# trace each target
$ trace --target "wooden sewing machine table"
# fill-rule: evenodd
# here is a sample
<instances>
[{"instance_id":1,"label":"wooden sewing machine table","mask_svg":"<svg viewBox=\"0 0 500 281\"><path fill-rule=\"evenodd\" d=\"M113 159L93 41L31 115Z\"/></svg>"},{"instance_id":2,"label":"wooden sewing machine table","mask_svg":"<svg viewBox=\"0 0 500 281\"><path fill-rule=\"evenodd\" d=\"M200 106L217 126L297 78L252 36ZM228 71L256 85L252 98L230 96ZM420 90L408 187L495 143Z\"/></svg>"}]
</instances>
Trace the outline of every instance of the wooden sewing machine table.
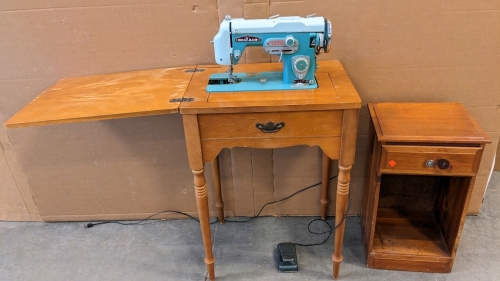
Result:
<instances>
[{"instance_id":1,"label":"wooden sewing machine table","mask_svg":"<svg viewBox=\"0 0 500 281\"><path fill-rule=\"evenodd\" d=\"M323 182L321 199L323 220L325 219L328 201L328 186L330 159L339 159L339 172L337 185L335 223L341 223L347 209L351 167L354 162L359 111L361 101L348 76L339 61L320 61L316 76L320 88L312 90L303 90L248 92L206 93L205 88L210 74L226 71L225 67L211 65L150 70L63 79L59 81L20 111L5 123L5 127L21 127L129 117L180 112L183 120L189 165L194 175L194 185L207 266L210 279L215 279L214 265L210 229L207 192L204 173L204 163L211 162L213 167L219 220L224 223L217 155L224 148L241 147L264 148L278 148L300 145L319 146L323 151ZM333 277L338 277L342 255L342 247L345 222L335 230L333 261ZM275 63L236 65L234 71L250 74L262 71L279 71L283 65Z\"/></svg>"}]
</instances>

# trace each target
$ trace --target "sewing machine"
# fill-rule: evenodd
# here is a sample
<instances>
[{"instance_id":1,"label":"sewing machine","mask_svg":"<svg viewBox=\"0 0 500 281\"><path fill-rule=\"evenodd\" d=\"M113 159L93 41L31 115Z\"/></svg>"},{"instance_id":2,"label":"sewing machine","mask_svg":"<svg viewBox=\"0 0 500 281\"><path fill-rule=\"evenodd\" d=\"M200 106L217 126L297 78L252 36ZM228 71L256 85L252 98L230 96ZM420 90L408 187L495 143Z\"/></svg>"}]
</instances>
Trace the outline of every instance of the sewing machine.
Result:
<instances>
[{"instance_id":1,"label":"sewing machine","mask_svg":"<svg viewBox=\"0 0 500 281\"><path fill-rule=\"evenodd\" d=\"M302 89L313 89L318 87L314 74L317 68L316 57L321 51L330 52L332 31L331 22L326 18L309 16L305 18L296 16L290 17L272 17L268 19L247 20L240 18L233 19L228 15L221 23L220 28L213 41L215 54L215 59L218 64L229 66L228 72L211 75L206 90L210 92L279 90ZM238 64L246 47L262 46L267 54L279 56L278 62L283 62L283 71L275 72L247 73L233 73L233 65Z\"/></svg>"}]
</instances>

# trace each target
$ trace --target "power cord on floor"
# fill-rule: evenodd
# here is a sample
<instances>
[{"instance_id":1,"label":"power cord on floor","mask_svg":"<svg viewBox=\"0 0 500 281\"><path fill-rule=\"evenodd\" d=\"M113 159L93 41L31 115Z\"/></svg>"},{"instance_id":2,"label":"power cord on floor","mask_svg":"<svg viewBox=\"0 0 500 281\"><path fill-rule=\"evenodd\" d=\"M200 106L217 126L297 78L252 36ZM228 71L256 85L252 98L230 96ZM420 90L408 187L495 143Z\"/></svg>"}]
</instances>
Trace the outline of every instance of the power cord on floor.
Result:
<instances>
[{"instance_id":1,"label":"power cord on floor","mask_svg":"<svg viewBox=\"0 0 500 281\"><path fill-rule=\"evenodd\" d=\"M319 183L314 184L304 188L286 197L279 200L274 201L264 204L256 215L246 220L225 220L226 222L243 223L249 222L253 220L258 217L266 206L280 202L284 201L292 197L309 189L316 186L320 185L323 182L319 182ZM329 177L329 181L337 177L338 176L334 176L330 178Z\"/></svg>"},{"instance_id":2,"label":"power cord on floor","mask_svg":"<svg viewBox=\"0 0 500 281\"><path fill-rule=\"evenodd\" d=\"M347 216L347 214L350 209L351 205L351 201L350 192L348 194L349 202L348 200L348 205L345 213L341 220L338 224L333 227L325 220L321 219L322 218L312 220L308 225L308 231L313 234L320 235L324 234L329 233L327 237L321 242L317 243L307 244L295 243L295 245L307 247L310 246L315 246L323 244L329 239L333 232L335 230L341 225L343 224ZM315 222L316 221L322 221L328 225L330 229L329 231L321 232L317 232L311 231L310 227L313 222Z\"/></svg>"},{"instance_id":3,"label":"power cord on floor","mask_svg":"<svg viewBox=\"0 0 500 281\"><path fill-rule=\"evenodd\" d=\"M188 217L198 222L200 221L196 218L186 213L178 211L172 210L164 210L166 211L159 212L152 215L142 220L135 222L129 222L111 221L107 221L92 223L88 223L83 226L86 228L90 228L98 225L107 224L114 223L112 224L127 225L137 225L142 223L158 215L165 213L175 213L183 215ZM219 221L218 218L216 220L210 223L211 224L215 223Z\"/></svg>"},{"instance_id":4,"label":"power cord on floor","mask_svg":"<svg viewBox=\"0 0 500 281\"><path fill-rule=\"evenodd\" d=\"M345 220L348 212L351 206L351 200L350 193L348 193L349 199L347 210L339 223L333 227L325 220L323 220L320 218L312 220L308 225L308 231L312 234L318 235L329 234L323 241L318 243L308 244L295 243L296 245L301 246L313 246L320 245L326 242L332 234L334 230L338 228ZM138 225L158 215L165 213L175 213L186 216L198 222L198 219L186 213L178 211L172 210L166 210L161 212L156 213L142 220L135 222L106 221L93 223L88 223L83 226L86 228L90 228L99 225L112 223L122 225ZM287 200L288 199L313 187L320 185L323 182L320 182L306 187L282 199L270 202L264 204L256 215L245 220L225 220L225 222L232 223L246 223L251 221L258 217L262 212L266 206L270 205ZM320 232L316 232L311 230L311 225L316 221L322 221L328 225L329 229L328 231ZM217 217L211 224L217 223L219 221ZM334 176L328 179L331 180L338 176Z\"/></svg>"},{"instance_id":5,"label":"power cord on floor","mask_svg":"<svg viewBox=\"0 0 500 281\"><path fill-rule=\"evenodd\" d=\"M308 247L309 246L314 246L324 244L330 237L335 229L336 229L345 221L347 214L350 209L351 205L351 201L350 192L348 194L349 197L348 206L344 215L339 223L333 227L325 220L320 218L312 220L308 225L308 230L310 234L320 235L328 233L330 234L321 242L317 243L307 244L295 243L295 245ZM280 202L284 201L292 197L313 187L320 185L322 182L317 183L304 188L284 198L264 204L256 215L246 220L225 220L226 222L235 223L244 223L249 222L253 220L258 217L266 206ZM311 230L311 225L316 221L322 221L328 225L329 229L328 231L320 232L316 232ZM329 181L337 177L338 176L334 176L330 178L329 177Z\"/></svg>"}]
</instances>

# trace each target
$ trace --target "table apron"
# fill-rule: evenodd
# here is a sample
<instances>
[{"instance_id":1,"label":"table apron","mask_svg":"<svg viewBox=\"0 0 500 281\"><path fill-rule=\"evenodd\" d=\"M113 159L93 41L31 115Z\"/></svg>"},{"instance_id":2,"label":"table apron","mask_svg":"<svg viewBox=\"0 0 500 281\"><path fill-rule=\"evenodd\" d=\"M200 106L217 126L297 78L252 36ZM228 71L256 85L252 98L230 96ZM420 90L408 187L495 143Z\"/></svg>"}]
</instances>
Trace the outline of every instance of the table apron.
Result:
<instances>
[{"instance_id":1,"label":"table apron","mask_svg":"<svg viewBox=\"0 0 500 281\"><path fill-rule=\"evenodd\" d=\"M218 155L223 148L243 147L256 148L280 148L300 145L319 146L327 155L330 159L338 159L340 154L341 140L341 136L329 136L325 137L285 137L279 138L275 137L265 138L244 138L222 139L201 139L202 153L204 162L210 162Z\"/></svg>"}]
</instances>

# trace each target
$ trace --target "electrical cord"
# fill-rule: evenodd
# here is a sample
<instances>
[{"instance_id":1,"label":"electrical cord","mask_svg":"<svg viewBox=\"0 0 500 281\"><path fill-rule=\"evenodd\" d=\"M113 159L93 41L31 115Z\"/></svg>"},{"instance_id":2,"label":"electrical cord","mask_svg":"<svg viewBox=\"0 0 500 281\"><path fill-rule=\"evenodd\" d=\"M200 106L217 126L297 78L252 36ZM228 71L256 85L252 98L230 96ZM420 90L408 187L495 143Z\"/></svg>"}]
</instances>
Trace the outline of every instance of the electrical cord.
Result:
<instances>
[{"instance_id":1,"label":"electrical cord","mask_svg":"<svg viewBox=\"0 0 500 281\"><path fill-rule=\"evenodd\" d=\"M196 218L186 213L178 211L172 210L167 210L165 211L159 212L152 215L142 220L135 222L128 222L126 223L118 221L107 221L92 223L88 223L84 225L84 228L90 228L99 225L113 223L113 224L126 225L138 225L148 220L157 215L170 212L180 214L186 216L195 221L199 222L200 221ZM216 220L212 222L209 224L213 224L219 221L217 217Z\"/></svg>"},{"instance_id":2,"label":"electrical cord","mask_svg":"<svg viewBox=\"0 0 500 281\"><path fill-rule=\"evenodd\" d=\"M266 206L270 205L287 200L288 199L311 188L317 186L321 184L323 182L319 182L319 183L314 184L304 188L284 198L275 201L269 202L263 205L257 214L249 219L245 220L225 220L226 222L237 223L244 223L249 222L253 220L258 217ZM329 177L329 181L337 177L338 176L334 176L330 178Z\"/></svg>"},{"instance_id":3,"label":"electrical cord","mask_svg":"<svg viewBox=\"0 0 500 281\"><path fill-rule=\"evenodd\" d=\"M347 214L350 209L351 205L351 201L350 192L348 194L349 202L348 200L348 205L345 213L340 222L332 228L332 227L327 221L320 218L312 220L308 225L308 231L313 234L320 235L328 233L330 234L321 242L309 244L294 243L297 244L295 245L307 247L311 246L315 246L323 244L329 239L333 232L335 230L341 225L343 224L347 216ZM324 222L328 225L330 229L329 231L321 232L317 232L311 231L310 227L312 223L319 220Z\"/></svg>"},{"instance_id":4,"label":"electrical cord","mask_svg":"<svg viewBox=\"0 0 500 281\"><path fill-rule=\"evenodd\" d=\"M329 239L335 229L336 229L346 220L347 214L350 209L351 205L351 201L350 192L348 194L349 197L348 206L344 215L339 223L333 227L325 220L320 218L312 220L308 225L308 230L311 234L320 235L328 233L330 234L321 242L317 243L307 244L295 243L296 245L301 246L307 247L311 246L315 246L323 244ZM266 206L274 204L280 202L284 201L292 197L313 187L320 185L322 182L317 183L304 188L284 198L264 204L256 215L246 220L225 220L226 222L233 223L244 223L249 222L253 220L258 217ZM322 221L328 225L329 229L328 231L320 232L316 232L311 230L311 224L316 221ZM329 181L337 177L338 176L334 176L330 178L329 177Z\"/></svg>"},{"instance_id":5,"label":"electrical cord","mask_svg":"<svg viewBox=\"0 0 500 281\"><path fill-rule=\"evenodd\" d=\"M347 214L350 209L351 205L351 201L350 192L348 194L349 197L348 206L344 215L339 223L333 227L325 220L323 220L320 218L312 220L308 225L308 230L311 234L320 235L324 234L329 233L327 237L321 242L317 243L307 244L295 243L297 246L306 246L304 247L320 245L326 242L330 237L335 229L336 229L346 220ZM90 228L99 225L112 223L122 225L138 225L160 214L166 213L170 212L180 214L186 216L191 219L199 222L198 219L186 213L178 211L172 210L167 210L160 212L156 213L142 220L135 222L126 222L126 223L118 221L107 221L92 223L88 223L83 226L86 228ZM246 223L251 221L260 216L265 207L276 203L284 201L296 195L321 184L321 182L308 186L284 198L264 204L256 215L246 220L225 220L225 222L232 223ZM316 232L311 230L311 225L316 221L322 221L328 225L329 230L322 232ZM220 220L217 218L209 224L217 223ZM334 176L328 179L330 181L338 176Z\"/></svg>"}]
</instances>

